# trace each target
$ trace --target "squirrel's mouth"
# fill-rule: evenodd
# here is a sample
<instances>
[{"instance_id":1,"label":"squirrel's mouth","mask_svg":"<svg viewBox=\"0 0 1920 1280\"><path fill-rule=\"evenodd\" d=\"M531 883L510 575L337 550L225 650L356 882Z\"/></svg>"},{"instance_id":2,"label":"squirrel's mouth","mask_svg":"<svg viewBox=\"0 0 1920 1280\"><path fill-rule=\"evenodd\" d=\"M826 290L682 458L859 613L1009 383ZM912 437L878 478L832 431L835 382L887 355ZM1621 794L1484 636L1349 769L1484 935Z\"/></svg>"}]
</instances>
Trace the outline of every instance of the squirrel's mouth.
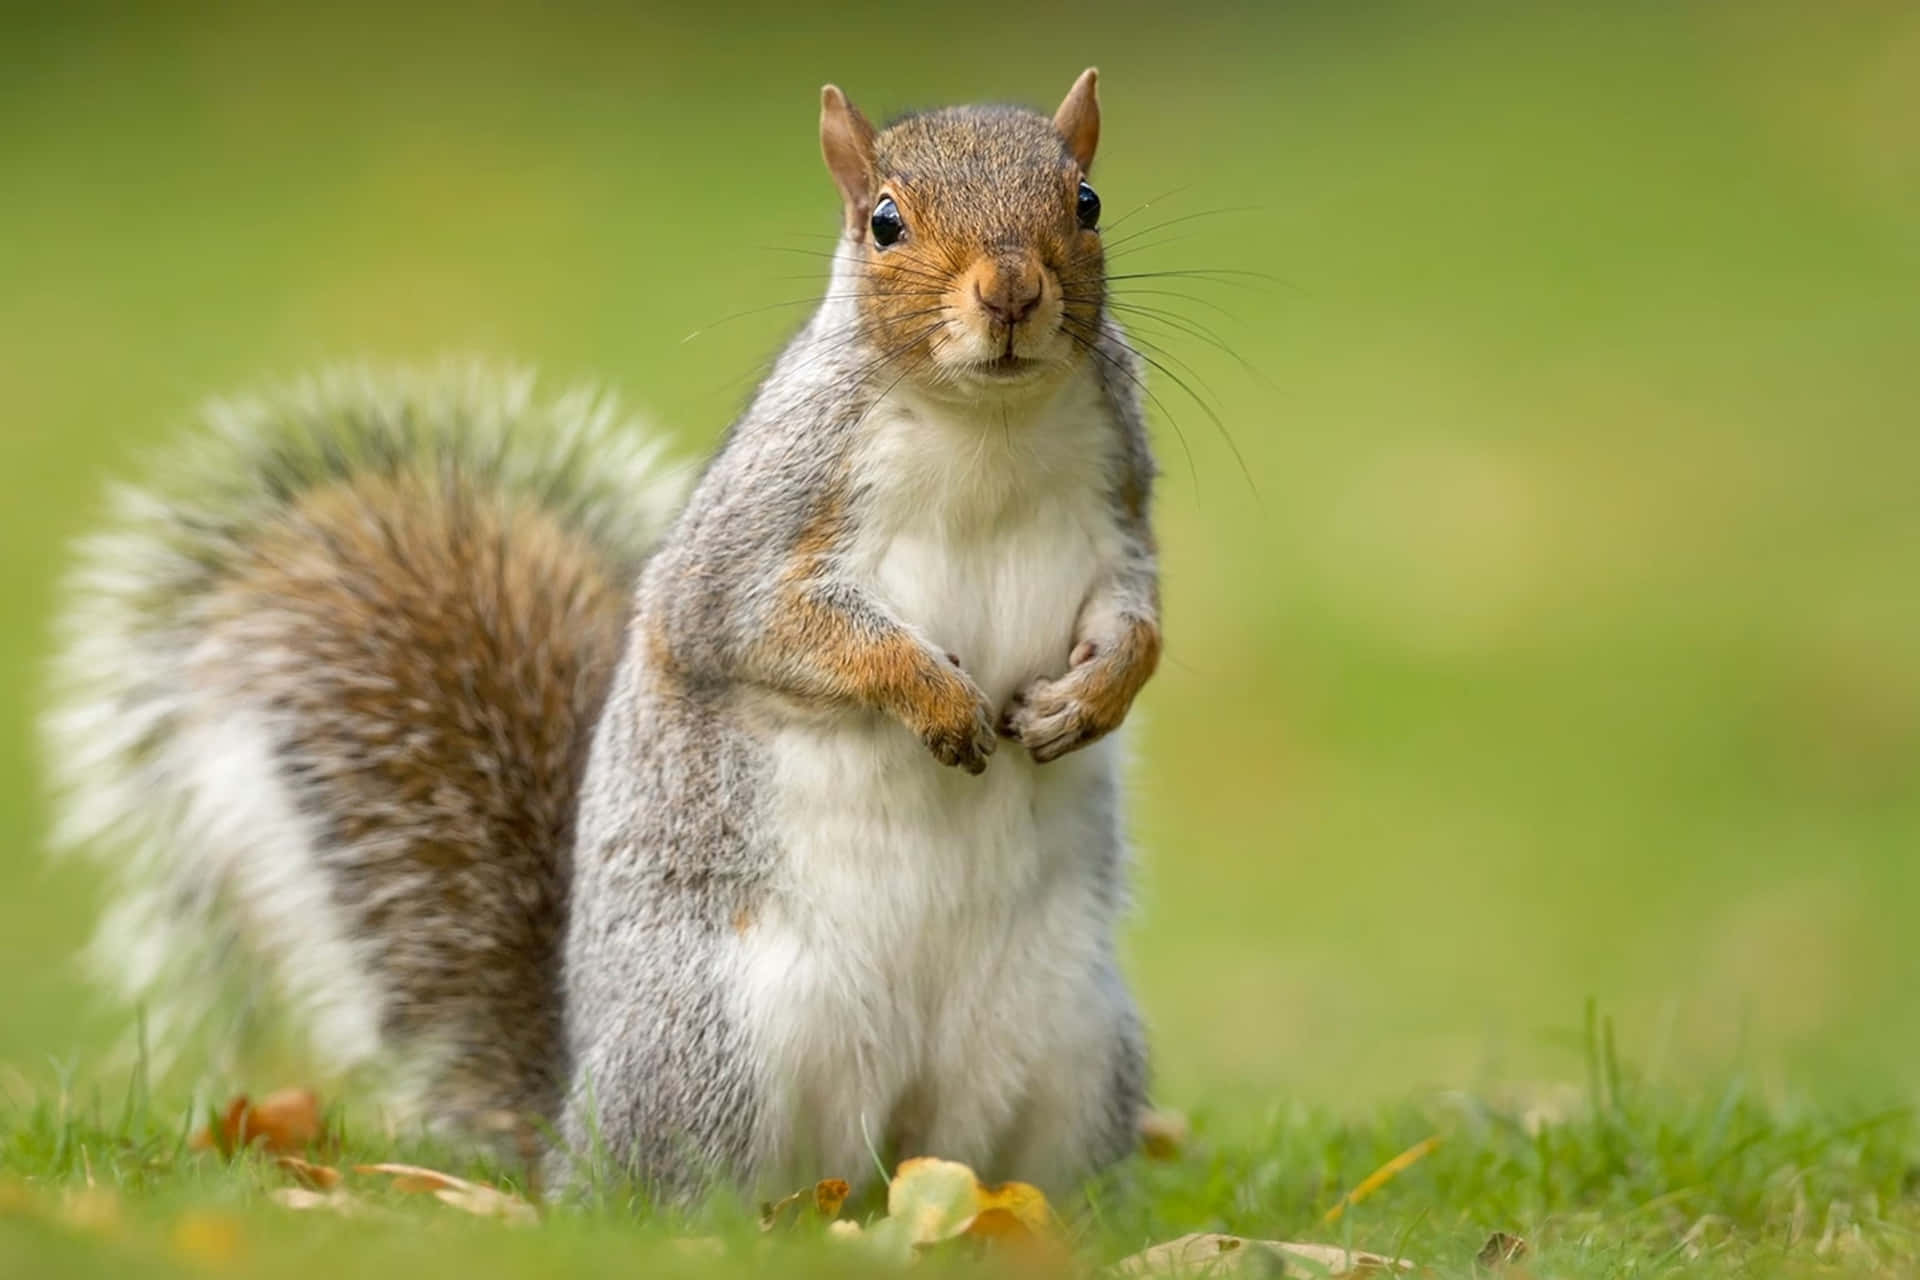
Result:
<instances>
[{"instance_id":1,"label":"squirrel's mouth","mask_svg":"<svg viewBox=\"0 0 1920 1280\"><path fill-rule=\"evenodd\" d=\"M1005 353L992 359L977 362L969 367L972 372L996 378L1017 378L1030 374L1043 364L1041 360Z\"/></svg>"}]
</instances>

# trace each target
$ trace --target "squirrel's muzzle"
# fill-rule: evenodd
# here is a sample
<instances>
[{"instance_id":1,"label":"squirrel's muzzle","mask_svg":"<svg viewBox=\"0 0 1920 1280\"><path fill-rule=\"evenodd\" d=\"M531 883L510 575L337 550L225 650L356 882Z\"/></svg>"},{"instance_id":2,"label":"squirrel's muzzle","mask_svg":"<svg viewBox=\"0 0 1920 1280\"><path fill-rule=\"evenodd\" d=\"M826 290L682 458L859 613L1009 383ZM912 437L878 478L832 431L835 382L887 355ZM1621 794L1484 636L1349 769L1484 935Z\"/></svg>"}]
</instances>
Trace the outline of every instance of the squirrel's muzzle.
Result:
<instances>
[{"instance_id":1,"label":"squirrel's muzzle","mask_svg":"<svg viewBox=\"0 0 1920 1280\"><path fill-rule=\"evenodd\" d=\"M1044 279L1039 262L1030 256L1023 258L984 259L976 270L972 287L977 303L993 321L1010 328L1023 322L1039 307L1044 295Z\"/></svg>"}]
</instances>

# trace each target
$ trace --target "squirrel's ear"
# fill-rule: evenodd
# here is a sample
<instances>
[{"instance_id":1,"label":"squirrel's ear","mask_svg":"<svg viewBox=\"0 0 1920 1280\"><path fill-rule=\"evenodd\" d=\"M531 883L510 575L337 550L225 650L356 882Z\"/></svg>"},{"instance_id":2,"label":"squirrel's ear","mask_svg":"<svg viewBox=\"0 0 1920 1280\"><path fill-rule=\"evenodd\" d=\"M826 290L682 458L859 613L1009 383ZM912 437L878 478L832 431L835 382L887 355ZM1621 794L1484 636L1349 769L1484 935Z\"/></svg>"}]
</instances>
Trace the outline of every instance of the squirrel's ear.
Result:
<instances>
[{"instance_id":1,"label":"squirrel's ear","mask_svg":"<svg viewBox=\"0 0 1920 1280\"><path fill-rule=\"evenodd\" d=\"M1090 169L1098 143L1100 129L1097 87L1098 72L1096 68L1088 68L1078 78L1055 114L1053 124L1084 172Z\"/></svg>"},{"instance_id":2,"label":"squirrel's ear","mask_svg":"<svg viewBox=\"0 0 1920 1280\"><path fill-rule=\"evenodd\" d=\"M829 84L822 88L821 147L826 164L841 192L849 227L858 228L866 216L873 193L876 132L870 123L836 86Z\"/></svg>"}]
</instances>

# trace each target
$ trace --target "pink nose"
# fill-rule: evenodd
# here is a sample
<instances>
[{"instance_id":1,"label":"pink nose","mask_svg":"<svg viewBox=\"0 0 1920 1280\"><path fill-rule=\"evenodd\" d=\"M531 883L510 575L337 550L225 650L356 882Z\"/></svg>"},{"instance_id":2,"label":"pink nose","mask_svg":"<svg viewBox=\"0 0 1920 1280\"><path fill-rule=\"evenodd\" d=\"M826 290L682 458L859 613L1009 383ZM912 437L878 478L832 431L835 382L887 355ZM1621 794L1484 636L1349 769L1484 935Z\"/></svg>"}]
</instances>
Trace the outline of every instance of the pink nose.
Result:
<instances>
[{"instance_id":1,"label":"pink nose","mask_svg":"<svg viewBox=\"0 0 1920 1280\"><path fill-rule=\"evenodd\" d=\"M1030 316L1041 301L1043 289L1040 273L1029 264L1016 267L1000 267L995 270L987 287L983 289L977 278L974 284L974 292L979 305L998 322L1011 328Z\"/></svg>"}]
</instances>

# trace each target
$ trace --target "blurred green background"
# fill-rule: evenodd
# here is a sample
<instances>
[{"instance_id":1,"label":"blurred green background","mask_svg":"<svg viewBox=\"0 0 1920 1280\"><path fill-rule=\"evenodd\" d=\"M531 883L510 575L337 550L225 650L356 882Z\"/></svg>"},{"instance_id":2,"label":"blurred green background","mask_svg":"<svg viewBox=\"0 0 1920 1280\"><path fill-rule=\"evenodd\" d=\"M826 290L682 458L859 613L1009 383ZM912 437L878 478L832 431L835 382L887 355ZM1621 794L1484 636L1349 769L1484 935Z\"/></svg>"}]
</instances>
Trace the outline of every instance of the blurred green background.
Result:
<instances>
[{"instance_id":1,"label":"blurred green background","mask_svg":"<svg viewBox=\"0 0 1920 1280\"><path fill-rule=\"evenodd\" d=\"M0 48L0 1028L0 1060L38 1078L52 1060L93 1058L122 1027L89 1010L69 959L93 908L90 875L43 865L31 722L62 545L94 519L103 483L176 429L202 396L349 357L422 361L464 352L534 363L556 382L603 377L695 452L712 442L804 307L721 318L819 291L818 249L837 212L815 141L818 84L832 78L874 113L986 97L1054 104L1085 64L1102 67L1106 129L1096 179L1120 234L1186 218L1129 244L1115 271L1220 268L1270 273L1277 281L1138 280L1130 299L1172 313L1140 326L1217 405L1247 475L1201 408L1158 379L1169 662L1145 698L1136 733L1141 905L1129 952L1155 1028L1164 1095L1188 1107L1301 1096L1346 1106L1420 1089L1576 1076L1583 1000L1617 1014L1628 1051L1671 1079L1739 1066L1833 1093L1912 1094L1920 1052L1920 266L1920 10L1911 4L1266 5L1048 7L983 0L960 6L275 7L6 10ZM1211 328L1252 371L1183 328Z\"/></svg>"}]
</instances>

